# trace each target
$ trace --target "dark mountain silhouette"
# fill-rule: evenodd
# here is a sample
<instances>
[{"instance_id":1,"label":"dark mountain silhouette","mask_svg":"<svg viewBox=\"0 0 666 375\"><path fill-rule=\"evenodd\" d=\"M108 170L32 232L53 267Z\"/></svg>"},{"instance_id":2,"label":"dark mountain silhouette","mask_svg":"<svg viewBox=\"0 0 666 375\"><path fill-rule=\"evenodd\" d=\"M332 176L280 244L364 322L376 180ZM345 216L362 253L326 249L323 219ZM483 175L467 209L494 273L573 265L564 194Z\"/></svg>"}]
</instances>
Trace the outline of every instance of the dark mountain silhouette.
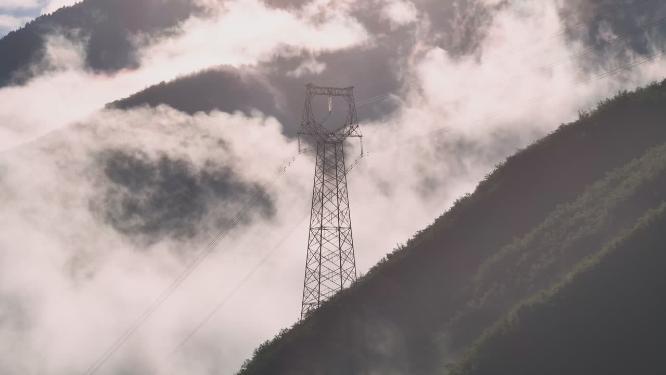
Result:
<instances>
[{"instance_id":1,"label":"dark mountain silhouette","mask_svg":"<svg viewBox=\"0 0 666 375\"><path fill-rule=\"evenodd\" d=\"M228 68L208 70L158 84L113 104L123 108L145 105L165 104L189 112L219 110L228 112L258 110L276 118L284 124L287 134L294 134L301 117L303 85L311 81L324 85L355 86L357 99L361 100L388 93L399 94L405 79L400 73L408 51L418 39L444 48L453 58L478 52L487 33L487 28L496 13L504 8L505 2L492 3L476 0L443 2L436 0L416 0L415 7L428 22L427 32L416 32L416 24L396 27L387 21L381 10L370 2L359 2L352 7L351 13L377 40L372 44L367 43L351 48L314 54L308 51L292 51L286 56L274 56L256 68ZM135 38L139 33L159 39L178 31L173 28L192 15L203 15L206 11L194 0L85 0L77 4L38 18L19 30L10 33L0 40L0 86L25 83L30 78L52 68L43 64L33 66L44 57L45 38L49 35L59 34L85 41L86 65L89 70L104 74L112 74L121 69L137 67L142 46ZM611 68L626 61L631 56L648 56L663 48L666 31L666 7L659 0L613 1L567 1L558 7L565 26L565 34L572 43L581 43L589 48L579 57L592 71ZM394 112L396 104L388 100L359 109L360 119L380 119ZM296 11L308 1L264 0L270 6ZM324 71L301 69L314 59Z\"/></svg>"},{"instance_id":2,"label":"dark mountain silhouette","mask_svg":"<svg viewBox=\"0 0 666 375\"><path fill-rule=\"evenodd\" d=\"M23 83L49 66L32 69L31 65L43 58L45 38L49 35L58 34L85 40L86 66L93 71L109 74L124 68L136 67L141 46L134 38L138 34L159 37L169 35L177 24L192 15L202 15L207 11L194 0L84 0L79 3L39 17L20 29L9 33L0 40L0 86ZM601 65L620 62L633 55L651 55L656 50L663 49L666 32L666 7L660 0L612 1L599 0L589 1L576 0L560 4L559 9L564 21L568 38L573 42L581 42L591 50L580 58L589 61L592 70ZM396 60L401 51L415 43L414 25L395 29L382 15L380 7L373 6L371 2L360 2L352 8L352 13L372 35L382 35L377 43L317 57L328 66L321 83L354 84L369 91L359 93L362 98L397 89L402 79L395 74L400 62ZM505 6L505 2L492 3L476 0L442 2L437 0L415 0L416 9L428 20L428 33L418 35L420 39L445 48L453 57L473 53L478 50L493 16ZM271 61L271 74L278 78L312 57L307 51L298 55ZM293 11L304 5L307 1L264 0L268 5ZM292 97L290 90L284 90L284 101Z\"/></svg>"},{"instance_id":3,"label":"dark mountain silhouette","mask_svg":"<svg viewBox=\"0 0 666 375\"><path fill-rule=\"evenodd\" d=\"M305 51L291 51L288 57L276 56L254 68L228 68L211 69L155 85L111 104L121 108L165 104L186 112L221 110L227 112L257 110L277 118L284 126L287 134L292 135L296 133L301 116L304 85L313 82L321 85L354 86L358 102L384 94L400 95L406 79L400 72L408 51L416 41L414 24L396 28L383 18L380 7L373 6L371 2L358 2L351 12L371 34L377 37L376 43L360 45L338 51L315 54ZM666 5L657 0L619 1L595 1L565 1L559 9L564 23L564 36L572 43L579 43L587 47L578 55L581 65L591 72L616 69L629 63L630 59L650 56L664 48L666 32ZM454 58L478 52L493 16L506 5L503 1L493 5L475 0L448 2L429 0L417 0L414 4L431 23L427 33L420 32L418 41L431 43L443 48ZM359 109L360 120L377 120L389 115L396 109L396 103L387 99ZM294 11L307 2L301 1L266 0L269 5ZM321 72L298 69L314 60L324 68Z\"/></svg>"},{"instance_id":4,"label":"dark mountain silhouette","mask_svg":"<svg viewBox=\"0 0 666 375\"><path fill-rule=\"evenodd\" d=\"M664 260L658 251L663 240L663 205L666 197L666 129L662 120L666 114L666 81L602 102L594 112L582 114L578 121L559 127L556 131L505 161L477 187L473 194L463 197L446 213L390 255L355 284L289 330L258 348L253 358L245 364L240 374L382 374L485 373L562 373L561 368L584 374L587 364L601 372L628 357L637 361L643 349L630 343L648 344L649 355L656 354L661 331L648 329L664 311L656 296L665 292L663 282L656 282ZM649 258L634 263L637 255L620 260L632 248ZM622 347L623 355L617 355L610 343L630 338ZM634 291L638 294L625 302L614 298L614 290L624 296ZM526 359L529 371L518 371L522 358L533 352L535 357ZM616 311L627 312L628 322L613 328L621 318ZM649 356L646 363L657 365L658 356ZM569 318L575 319L572 332L566 328ZM502 318L517 306L522 306L506 320ZM639 323L629 323L642 316L649 320ZM570 360L578 361L567 367L557 367ZM611 284L612 272L622 275ZM525 304L533 296L548 296ZM661 372L662 367L653 367L651 373ZM580 347L595 342L597 347Z\"/></svg>"},{"instance_id":5,"label":"dark mountain silhouette","mask_svg":"<svg viewBox=\"0 0 666 375\"><path fill-rule=\"evenodd\" d=\"M137 54L139 46L132 41L139 32L156 38L191 15L203 11L193 0L86 0L69 7L62 8L50 14L38 17L20 29L9 33L0 40L0 86L23 83L37 73L30 66L40 61L44 55L45 38L49 35L60 34L85 41L86 63L90 70L102 73L112 73L120 69L136 67L138 63ZM41 69L50 69L47 65Z\"/></svg>"},{"instance_id":6,"label":"dark mountain silhouette","mask_svg":"<svg viewBox=\"0 0 666 375\"><path fill-rule=\"evenodd\" d=\"M109 104L108 107L124 109L145 105L154 106L165 104L184 112L191 114L201 111L205 112L215 109L227 112L241 111L248 115L254 110L258 110L268 114L274 114L278 113L277 105L269 84L259 75L248 70L237 69L230 67L219 67L176 79L168 83L163 82L132 95Z\"/></svg>"},{"instance_id":7,"label":"dark mountain silhouette","mask_svg":"<svg viewBox=\"0 0 666 375\"><path fill-rule=\"evenodd\" d=\"M619 234L594 255L588 258L561 283L519 305L483 336L453 373L458 375L467 374L593 374L662 373L665 366L661 345L666 337L666 328L662 322L666 309L666 302L663 297L666 286L663 270L666 260L663 243L666 226L666 207L663 203L644 214L634 227Z\"/></svg>"},{"instance_id":8,"label":"dark mountain silhouette","mask_svg":"<svg viewBox=\"0 0 666 375\"><path fill-rule=\"evenodd\" d=\"M631 93L621 94L506 160L478 186L475 192L458 200L454 207L390 255L355 284L297 325L261 346L241 370L241 374L464 374L664 372L656 349L664 336L657 320L665 308L659 297L665 290L658 273L664 265L662 254L666 173L666 81ZM292 135L296 130L302 106L303 85L309 81L339 86L356 85L359 100L400 90L405 80L399 73L405 50L415 44L414 26L393 29L371 2L359 2L353 13L377 40L374 44L314 55L306 51L275 57L255 68L216 68L161 83L110 104L119 108L166 104L189 113L214 110L251 112L255 109L278 118ZM194 225L206 214L207 199L239 200L256 193L263 198L256 213L270 217L274 206L259 186L248 186L226 169L195 171L184 161L109 150L98 160L112 186L104 192L104 202L90 202L100 218L126 235L150 241L166 236L191 237ZM120 69L136 67L141 46L132 41L139 32L158 38L169 34L172 27L201 10L193 0L89 0L42 17L0 39L0 86L24 83L37 74L30 64L42 59L45 37L56 32L85 39L87 68L101 74L112 74ZM664 5L662 0L574 0L561 4L568 39L590 48L581 58L593 71L623 61L631 56L650 56L665 43ZM507 2L416 0L417 9L427 16L431 28L418 38L446 49L455 58L478 51L493 14ZM389 100L358 111L362 120L389 115L396 107ZM302 1L269 0L272 6L297 10ZM321 72L298 69L311 58L327 67ZM219 217L220 226L230 225L231 217ZM136 199L136 191L150 198ZM182 204L183 191L191 196ZM113 211L103 209L108 201Z\"/></svg>"},{"instance_id":9,"label":"dark mountain silhouette","mask_svg":"<svg viewBox=\"0 0 666 375\"><path fill-rule=\"evenodd\" d=\"M165 238L190 239L196 236L203 222L211 219L218 230L229 229L246 224L256 217L270 218L275 212L274 203L264 187L243 181L236 172L227 166L211 164L199 169L185 158L170 157L164 154L154 158L140 150L113 148L101 150L95 154L95 163L103 172L104 184L100 185L100 191L88 203L95 217L129 238L149 244ZM231 207L234 203L250 201L254 202L241 212ZM220 209L217 205L227 205L227 209Z\"/></svg>"}]
</instances>

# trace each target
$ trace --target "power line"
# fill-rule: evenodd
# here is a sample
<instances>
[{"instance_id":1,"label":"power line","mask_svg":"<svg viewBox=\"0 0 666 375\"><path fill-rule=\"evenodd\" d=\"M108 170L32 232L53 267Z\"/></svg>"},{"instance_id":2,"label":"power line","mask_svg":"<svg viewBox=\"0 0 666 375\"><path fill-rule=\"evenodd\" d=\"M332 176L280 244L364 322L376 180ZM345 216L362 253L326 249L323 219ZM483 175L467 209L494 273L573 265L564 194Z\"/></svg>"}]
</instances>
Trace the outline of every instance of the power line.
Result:
<instances>
[{"instance_id":1,"label":"power line","mask_svg":"<svg viewBox=\"0 0 666 375\"><path fill-rule=\"evenodd\" d=\"M610 42L610 45L617 44L622 41L626 41L631 36L650 27L656 26L666 20L666 14L662 14L661 16L657 16L652 19L643 22L638 25L637 24L638 30L626 33L616 38ZM394 95L393 91L377 95L361 101L355 107L359 108L379 102L383 101L388 98ZM574 54L579 58L583 57L594 51L596 47L594 46L589 46ZM552 69L564 63L561 61L543 67ZM546 38L549 39L564 34L566 31L560 31ZM655 12L658 15L662 13L666 10L666 5ZM520 74L519 72L513 72L510 77L514 77ZM579 22L572 27L579 27L583 22Z\"/></svg>"},{"instance_id":2,"label":"power line","mask_svg":"<svg viewBox=\"0 0 666 375\"><path fill-rule=\"evenodd\" d=\"M188 264L184 270L149 306L111 346L87 369L86 374L91 375L95 374L137 331L159 308L193 272L213 251L219 242L226 237L229 232L228 230L222 230L215 235L195 258ZM245 199L241 206L236 213L229 228L232 228L239 224L244 210L250 204L252 199L256 197L257 191ZM283 176L296 159L296 154L285 161L279 169L276 177Z\"/></svg>"},{"instance_id":3,"label":"power line","mask_svg":"<svg viewBox=\"0 0 666 375\"><path fill-rule=\"evenodd\" d=\"M655 11L656 16L637 25L637 30L626 33L621 35L609 42L609 46L617 45L621 42L626 41L634 35L640 32L645 32L649 28L657 26L666 20L666 14L662 14L666 10L666 6L664 6ZM574 52L573 54L575 58L580 59L595 51L595 46L589 46L578 52ZM565 63L567 61L557 61L541 67L541 69L553 69ZM514 71L507 76L505 80L509 80L521 75L521 71ZM623 70L622 68L614 69L615 70ZM593 74L594 77L597 74Z\"/></svg>"},{"instance_id":4,"label":"power line","mask_svg":"<svg viewBox=\"0 0 666 375\"><path fill-rule=\"evenodd\" d=\"M170 354L172 356L184 347L192 337L196 335L205 324L210 321L215 314L226 304L245 283L249 281L256 272L276 252L282 244L293 232L307 216L306 214L297 225L291 228L287 236L283 237L272 250L259 260L241 280L228 295L224 297L176 347ZM641 65L655 58L657 55L645 58L628 65L618 67L610 71L605 71L597 75L594 79L601 79L617 73L623 70L629 69L636 66ZM377 95L367 99L358 104L356 108L362 107L370 104L384 100L394 94L391 92L383 94ZM363 156L359 156L350 166L347 171L351 171L360 161ZM422 135L422 137L429 136L433 133L447 130L445 129L438 129ZM541 98L541 96L532 99L531 101Z\"/></svg>"},{"instance_id":5,"label":"power line","mask_svg":"<svg viewBox=\"0 0 666 375\"><path fill-rule=\"evenodd\" d=\"M297 225L291 228L287 235L281 238L272 249L263 256L243 277L232 289L229 293L224 296L215 306L184 338L171 352L168 356L173 356L189 342L193 336L197 334L204 325L210 321L215 314L224 307L229 300L233 298L238 291L243 287L245 283L249 281L258 269L271 258L280 247L293 233L304 220L299 220ZM306 215L302 218L305 219Z\"/></svg>"},{"instance_id":6,"label":"power line","mask_svg":"<svg viewBox=\"0 0 666 375\"><path fill-rule=\"evenodd\" d=\"M196 335L205 324L209 322L212 318L235 294L245 283L249 281L259 268L270 259L283 243L303 221L307 216L306 214L296 226L292 227L287 235L280 240L275 247L257 262L233 289L233 290L218 303L173 350L170 355L173 356L187 344L192 337ZM607 77L616 73L645 63L652 60L656 55L655 56L642 59L631 64L619 67L610 71L601 72L595 79L601 79ZM348 169L348 172L358 165L363 156L358 156ZM421 137L428 136L436 132L444 131L446 129L437 129L422 135ZM376 96L372 98L381 97L385 98L391 95L390 93ZM358 108L369 103L365 103L356 107ZM534 100L540 98L540 96L532 99Z\"/></svg>"},{"instance_id":7,"label":"power line","mask_svg":"<svg viewBox=\"0 0 666 375\"><path fill-rule=\"evenodd\" d=\"M651 56L649 55L637 60L632 62L628 64L618 66L610 70L604 71L594 77L597 79L600 79L608 77L624 70L628 70L629 69L646 63L651 61L657 57L662 55L664 51L659 51Z\"/></svg>"},{"instance_id":8,"label":"power line","mask_svg":"<svg viewBox=\"0 0 666 375\"><path fill-rule=\"evenodd\" d=\"M599 80L609 77L621 72L644 64L652 61L656 58L664 54L664 51L658 51L652 54L642 57L632 62L625 64L621 64L610 69L601 71L590 75L592 81ZM448 128L438 128L418 135L411 139L403 141L401 145L383 149L380 153L382 153L400 147L404 147L404 145L415 142L422 138L429 137L436 133L447 132ZM549 93L541 93L543 94L533 97L527 101L531 103L546 96ZM659 22L666 20L666 16L660 17Z\"/></svg>"},{"instance_id":9,"label":"power line","mask_svg":"<svg viewBox=\"0 0 666 375\"><path fill-rule=\"evenodd\" d=\"M662 15L646 21L638 25L639 30L632 32L627 33L623 35L619 36L611 41L610 45L618 44L619 42L626 41L633 35L640 30L645 32L650 27L657 26L665 20L666 20L666 14L662 14ZM586 56L595 51L595 46L589 46L584 49L576 54L578 58ZM553 68L563 64L563 62L559 62L547 66L547 68ZM666 10L666 5L655 12L657 14L664 13L664 10Z\"/></svg>"},{"instance_id":10,"label":"power line","mask_svg":"<svg viewBox=\"0 0 666 375\"><path fill-rule=\"evenodd\" d=\"M565 35L569 30L573 29L577 29L586 24L591 20L581 20L574 23L568 26L563 23L565 21L563 17L561 25L563 29L554 33L544 38L548 40L556 38ZM600 16L600 20L605 20L609 15L616 14L611 12L617 10L612 8L619 8L619 6L611 6L604 9L600 12L595 15ZM649 7L651 4L649 0L638 0L637 2L640 6L644 6ZM643 27L642 25L638 27ZM589 46L586 50L590 48ZM591 47L592 49L595 47Z\"/></svg>"},{"instance_id":11,"label":"power line","mask_svg":"<svg viewBox=\"0 0 666 375\"><path fill-rule=\"evenodd\" d=\"M186 266L184 270L149 306L111 346L87 369L86 374L91 375L96 373L134 334L157 310L193 272L213 251L219 242L226 237L230 230L222 230L216 234L190 263ZM258 192L256 191L247 197L236 212L229 228L233 228L240 223L243 217L243 212L248 205L257 197ZM284 174L295 159L296 155L287 160L283 167L278 169L278 177Z\"/></svg>"},{"instance_id":12,"label":"power line","mask_svg":"<svg viewBox=\"0 0 666 375\"><path fill-rule=\"evenodd\" d=\"M358 108L378 102L382 101L393 95L393 92L388 92L383 94L377 95L359 102L359 103L356 104L356 108Z\"/></svg>"},{"instance_id":13,"label":"power line","mask_svg":"<svg viewBox=\"0 0 666 375\"><path fill-rule=\"evenodd\" d=\"M281 238L272 249L263 256L243 277L232 289L229 293L224 296L201 320L184 338L170 353L169 356L172 356L185 347L190 340L212 319L214 315L222 309L226 304L254 275L258 269L262 267L277 251L282 245L304 221L308 217L308 212L299 219L296 225L290 228L288 234ZM364 156L359 155L346 169L346 173L348 173L361 163L360 162Z\"/></svg>"},{"instance_id":14,"label":"power line","mask_svg":"<svg viewBox=\"0 0 666 375\"><path fill-rule=\"evenodd\" d=\"M86 375L93 375L117 352L175 291L212 252L220 241L226 237L228 231L224 230L217 233L194 259L186 267L183 273L178 276L149 306L133 323L86 371ZM653 56L649 56L624 66L620 66L608 71L603 72L594 78L600 79L610 76L619 72L648 62L663 53L661 51ZM223 300L204 320L174 351L178 350L209 320L227 302ZM256 196L257 192L247 197L235 215L230 228L235 227L242 219L243 210ZM358 108L382 101L393 95L392 91L384 94L374 96L363 101L356 106ZM266 255L240 282L238 288L248 281L256 271L272 255L272 251ZM287 165L279 170L278 176L283 175L296 158L295 155L287 161ZM428 136L436 132L445 131L445 129L438 129L422 135ZM659 18L650 23L657 23L663 21L666 16ZM349 170L359 164L360 156L351 166ZM227 299L233 296L234 291ZM536 96L533 100L540 98ZM617 38L621 40L625 38Z\"/></svg>"}]
</instances>

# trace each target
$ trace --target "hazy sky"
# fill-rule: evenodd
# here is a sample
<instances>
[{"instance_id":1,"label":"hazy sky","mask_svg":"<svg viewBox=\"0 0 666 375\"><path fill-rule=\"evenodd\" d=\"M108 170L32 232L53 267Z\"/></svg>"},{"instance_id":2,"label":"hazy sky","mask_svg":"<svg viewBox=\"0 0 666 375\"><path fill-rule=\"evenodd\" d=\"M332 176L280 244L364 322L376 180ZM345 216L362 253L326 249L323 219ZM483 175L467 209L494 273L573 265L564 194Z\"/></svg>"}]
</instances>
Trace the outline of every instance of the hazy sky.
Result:
<instances>
[{"instance_id":1,"label":"hazy sky","mask_svg":"<svg viewBox=\"0 0 666 375\"><path fill-rule=\"evenodd\" d=\"M86 70L84 41L55 34L48 38L45 60L33 63L38 76L21 86L0 88L0 277L0 374L61 374L84 373L201 253L221 229L224 235L212 252L163 305L100 367L101 374L233 373L260 343L296 321L299 315L313 167L312 154L297 155L297 142L283 133L285 125L268 113L213 112L190 115L166 107L103 111L104 104L165 80L221 64L271 77L271 68L290 58L299 62L291 74L314 80L348 63L341 71L369 74L356 66L388 58L390 63L375 72L384 87L396 87L383 95L397 109L362 125L366 156L348 177L357 261L361 274L445 211L455 199L468 192L505 157L594 106L601 98L663 78L666 66L661 54L639 64L641 57L621 44L629 68L603 74L614 66L589 67L588 46L564 34L560 1L474 2L475 6L455 8L465 14L439 15L434 11L439 1L377 0L373 2L314 0L301 9L269 7L257 0L232 0L224 3L208 0L204 2L214 10L207 18L189 18L167 37L144 41L139 67L102 75ZM0 3L6 14L18 14L19 5L37 14L49 4L17 1ZM179 350L172 352L217 305L217 313ZM470 33L468 21L482 14L484 32ZM267 90L280 99L282 87L267 79ZM238 211L245 213L239 225L229 228ZM662 41L650 38L650 49L660 50ZM350 143L350 162L358 153L358 144ZM357 58L335 60L351 51ZM359 111L370 111L377 103L359 107Z\"/></svg>"},{"instance_id":2,"label":"hazy sky","mask_svg":"<svg viewBox=\"0 0 666 375\"><path fill-rule=\"evenodd\" d=\"M69 6L81 0L0 0L0 37L11 31L16 30L32 19L42 14L50 13L64 6Z\"/></svg>"}]
</instances>

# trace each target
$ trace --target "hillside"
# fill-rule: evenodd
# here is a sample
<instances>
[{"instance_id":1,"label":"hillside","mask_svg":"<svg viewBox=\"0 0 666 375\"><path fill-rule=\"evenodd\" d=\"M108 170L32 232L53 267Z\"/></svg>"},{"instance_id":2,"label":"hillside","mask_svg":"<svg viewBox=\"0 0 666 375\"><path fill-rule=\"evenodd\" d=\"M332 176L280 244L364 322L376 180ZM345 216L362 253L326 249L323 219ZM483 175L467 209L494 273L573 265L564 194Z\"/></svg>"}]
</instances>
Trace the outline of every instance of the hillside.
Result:
<instances>
[{"instance_id":1,"label":"hillside","mask_svg":"<svg viewBox=\"0 0 666 375\"><path fill-rule=\"evenodd\" d=\"M41 16L30 22L20 29L9 33L0 40L0 87L10 84L20 84L31 78L35 72L30 68L31 64L39 61L43 56L46 36L56 33L76 37L86 41L85 51L87 67L94 71L109 73L125 68L130 68L138 64L137 54L139 46L134 43L133 39L139 32L151 36L158 36L196 12L200 12L201 8L193 0L85 0L70 7L62 8L50 14Z\"/></svg>"},{"instance_id":2,"label":"hillside","mask_svg":"<svg viewBox=\"0 0 666 375\"><path fill-rule=\"evenodd\" d=\"M623 93L600 104L596 110L567 125L508 159L483 181L474 193L459 200L454 207L388 257L350 288L294 327L258 349L253 359L246 363L240 374L328 374L351 373L425 374L440 373L455 363L481 334L515 305L535 294L560 282L584 259L597 253L619 233L630 231L649 210L660 206L666 197L666 150L658 147L666 141L666 129L662 121L666 112L666 81L631 93Z\"/></svg>"},{"instance_id":3,"label":"hillside","mask_svg":"<svg viewBox=\"0 0 666 375\"><path fill-rule=\"evenodd\" d=\"M481 265L470 286L467 304L449 324L450 339L455 343L466 344L479 334L516 301L548 288L553 280L561 279L564 273L573 268L585 257L593 255L619 233L629 230L651 208L660 206L666 196L666 146L659 146L643 156L612 172L596 183L587 188L581 196L572 202L559 206L540 224L524 236L516 239L498 251Z\"/></svg>"},{"instance_id":4,"label":"hillside","mask_svg":"<svg viewBox=\"0 0 666 375\"><path fill-rule=\"evenodd\" d=\"M666 0L572 0L566 1L446 0L6 0L0 6L1 33L63 3L74 4L39 17L0 38L0 220L0 375L137 374L341 375L530 375L666 373L659 345L666 334L658 320L666 312L663 244L666 240L666 79L666 69ZM349 186L356 258L338 256L323 233L334 229L338 242L349 242L343 201L330 199L331 179L311 174L322 164L312 146L323 139L302 134L304 98L316 122L329 131L357 117L365 140L348 149L353 171ZM319 265L317 282L338 280L337 270L353 260L359 279L298 322L305 244L314 238L301 217L321 211L320 222L336 216L337 225L321 224L320 256L333 266ZM354 88L352 97L304 97L306 84Z\"/></svg>"},{"instance_id":5,"label":"hillside","mask_svg":"<svg viewBox=\"0 0 666 375\"><path fill-rule=\"evenodd\" d=\"M391 55L404 40L390 40L368 52L364 47L323 54L317 58L328 68L321 73L307 72L297 76L293 74L302 64L307 63L310 56L305 55L286 58L280 58L261 64L257 67L243 67L218 66L159 83L108 104L109 107L126 109L145 105L150 106L167 105L190 114L200 111L206 112L218 110L230 113L237 111L248 113L255 109L276 118L285 126L285 133L294 136L300 123L303 106L303 87L310 82L340 86L355 86L355 95L358 103L362 104L364 100L380 95L399 94L403 79L395 75L394 68L396 56ZM386 100L373 102L372 106L359 107L358 117L363 121L390 115L397 107L396 103ZM374 62L367 65L356 65L359 55Z\"/></svg>"},{"instance_id":6,"label":"hillside","mask_svg":"<svg viewBox=\"0 0 666 375\"><path fill-rule=\"evenodd\" d=\"M560 284L523 303L483 336L453 373L457 375L486 374L603 374L658 373L664 370L662 347L666 334L662 320L666 310L666 304L663 297L666 286L663 270L666 265L666 255L663 250L664 234L666 227L666 206L663 204L645 214L635 227L615 237L595 255L588 258Z\"/></svg>"},{"instance_id":7,"label":"hillside","mask_svg":"<svg viewBox=\"0 0 666 375\"><path fill-rule=\"evenodd\" d=\"M130 96L110 103L108 107L124 109L145 105L154 106L165 104L184 112L191 114L201 111L206 112L215 109L231 113L235 111L241 111L249 115L252 110L258 110L268 114L276 114L278 110L269 85L262 77L251 71L245 71L231 67L220 67L178 78L169 82L162 82Z\"/></svg>"},{"instance_id":8,"label":"hillside","mask_svg":"<svg viewBox=\"0 0 666 375\"><path fill-rule=\"evenodd\" d=\"M403 70L406 63L402 53L414 46L416 34L426 33L422 37L444 49L453 57L469 55L479 52L494 14L501 10L504 5L476 0L445 2L430 0L414 1L414 8L428 15L429 27L421 31L416 24L407 24L397 28L389 22L377 22L384 19L380 8L361 1L350 5L350 13L377 40L340 50L318 52L294 50L286 54L278 54L253 66L210 68L165 82L161 82L108 104L120 108L165 104L188 113L217 110L228 112L258 110L279 120L284 126L286 135L295 135L302 111L303 86L309 82L337 86L355 86L355 95L360 104L366 99L389 94L400 96L406 84ZM636 2L595 0L564 2L559 9L567 41L585 46L585 52L579 56L579 63L591 71L610 69L632 62L629 57L649 56L664 43L666 7L658 0L641 0ZM397 109L397 103L385 99L360 108L358 114L361 121L387 118ZM276 8L295 10L308 2L268 0L264 2Z\"/></svg>"}]
</instances>

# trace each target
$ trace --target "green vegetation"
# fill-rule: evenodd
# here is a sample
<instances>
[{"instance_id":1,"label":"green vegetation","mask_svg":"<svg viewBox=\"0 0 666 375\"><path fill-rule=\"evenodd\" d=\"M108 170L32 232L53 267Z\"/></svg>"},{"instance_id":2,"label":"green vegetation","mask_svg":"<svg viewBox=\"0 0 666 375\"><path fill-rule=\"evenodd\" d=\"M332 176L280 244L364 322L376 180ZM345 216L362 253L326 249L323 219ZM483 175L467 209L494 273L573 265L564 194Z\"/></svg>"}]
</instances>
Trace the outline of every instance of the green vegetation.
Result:
<instances>
[{"instance_id":1,"label":"green vegetation","mask_svg":"<svg viewBox=\"0 0 666 375\"><path fill-rule=\"evenodd\" d=\"M500 315L523 296L530 295L548 287L585 257L598 251L611 238L617 234L629 230L646 211L661 204L666 196L666 146L660 146L651 150L644 156L627 164L591 186L576 200L555 209L545 220L526 235L513 241L502 248L482 264L470 288L467 305L448 326L448 332L452 339L458 339L454 334L460 332L467 341L477 336Z\"/></svg>"},{"instance_id":2,"label":"green vegetation","mask_svg":"<svg viewBox=\"0 0 666 375\"><path fill-rule=\"evenodd\" d=\"M666 81L629 93L625 92L600 104L596 110L583 114L577 122L559 127L555 132L509 158L481 183L473 194L463 197L446 213L375 267L351 288L338 295L309 317L260 347L239 373L244 374L424 374L441 373L451 369L458 373L478 367L476 361L493 355L495 346L478 342L480 336L495 337L493 333L482 334L484 330L493 326L518 304L560 283L587 258L603 253L618 235L630 236L636 223L651 209L660 207L666 196L666 135ZM476 341L475 349L460 366L456 364ZM539 328L530 334L540 335ZM540 342L549 340L546 334Z\"/></svg>"},{"instance_id":3,"label":"green vegetation","mask_svg":"<svg viewBox=\"0 0 666 375\"><path fill-rule=\"evenodd\" d=\"M464 359L451 373L455 375L490 374L605 374L662 373L664 368L662 344L666 338L666 327L662 320L666 312L666 300L663 296L666 289L666 280L663 276L666 259L663 243L666 226L666 203L647 212L634 228L610 241L602 250L583 261L560 283L521 304L481 337Z\"/></svg>"}]
</instances>

